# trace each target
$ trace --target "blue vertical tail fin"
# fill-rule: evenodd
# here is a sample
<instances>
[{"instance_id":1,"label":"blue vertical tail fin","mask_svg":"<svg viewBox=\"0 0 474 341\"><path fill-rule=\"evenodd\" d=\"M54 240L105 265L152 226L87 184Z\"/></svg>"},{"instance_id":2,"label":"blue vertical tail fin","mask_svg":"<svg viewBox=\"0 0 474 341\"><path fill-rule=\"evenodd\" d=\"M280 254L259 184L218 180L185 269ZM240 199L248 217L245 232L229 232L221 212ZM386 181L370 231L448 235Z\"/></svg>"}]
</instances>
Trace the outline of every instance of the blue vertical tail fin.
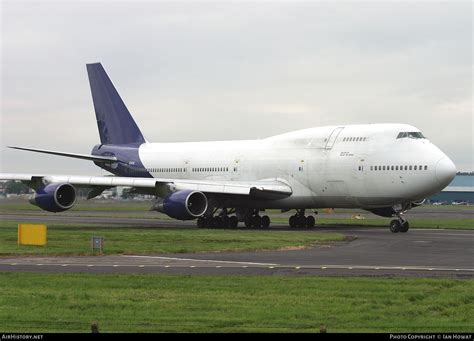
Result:
<instances>
[{"instance_id":1,"label":"blue vertical tail fin","mask_svg":"<svg viewBox=\"0 0 474 341\"><path fill-rule=\"evenodd\" d=\"M100 63L95 63L91 64L86 64L97 122L100 138L102 144L113 144L117 145L124 144L141 144L146 142L140 130L105 71Z\"/></svg>"}]
</instances>

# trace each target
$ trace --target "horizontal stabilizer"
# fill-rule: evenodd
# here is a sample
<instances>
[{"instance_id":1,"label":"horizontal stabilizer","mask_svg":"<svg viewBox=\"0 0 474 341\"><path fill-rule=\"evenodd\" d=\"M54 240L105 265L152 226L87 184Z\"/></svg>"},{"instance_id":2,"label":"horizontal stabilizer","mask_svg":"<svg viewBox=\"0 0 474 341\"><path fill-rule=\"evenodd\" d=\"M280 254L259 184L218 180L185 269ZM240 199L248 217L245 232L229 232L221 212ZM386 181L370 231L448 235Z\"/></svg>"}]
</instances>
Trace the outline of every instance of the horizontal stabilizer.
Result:
<instances>
[{"instance_id":1,"label":"horizontal stabilizer","mask_svg":"<svg viewBox=\"0 0 474 341\"><path fill-rule=\"evenodd\" d=\"M96 162L99 162L108 163L117 161L117 158L113 156L97 156L86 154L68 153L56 151L47 150L30 148L10 146L7 147L9 148L35 152L55 155L80 159L88 160Z\"/></svg>"}]
</instances>

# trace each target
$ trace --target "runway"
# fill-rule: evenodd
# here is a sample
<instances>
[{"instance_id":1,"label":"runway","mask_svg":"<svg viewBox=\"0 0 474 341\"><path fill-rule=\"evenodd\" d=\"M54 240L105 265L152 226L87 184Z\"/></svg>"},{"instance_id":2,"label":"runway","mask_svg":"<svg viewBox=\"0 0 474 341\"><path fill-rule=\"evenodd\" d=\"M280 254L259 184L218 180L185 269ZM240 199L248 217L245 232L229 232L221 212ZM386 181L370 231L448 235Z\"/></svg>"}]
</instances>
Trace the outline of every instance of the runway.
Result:
<instances>
[{"instance_id":1,"label":"runway","mask_svg":"<svg viewBox=\"0 0 474 341\"><path fill-rule=\"evenodd\" d=\"M351 241L334 243L301 250L180 254L120 255L70 257L66 256L56 257L46 256L0 258L0 271L67 272L103 273L151 273L174 274L251 275L284 275L357 276L445 277L474 278L474 231L466 230L440 230L412 229L407 233L392 234L387 228L375 228L344 226L318 228L312 231L338 232L350 237ZM151 224L156 228L180 225L174 221L153 220ZM121 219L123 224L143 226L143 219ZM87 219L81 218L83 222L92 223ZM276 228L284 229L283 225Z\"/></svg>"}]
</instances>

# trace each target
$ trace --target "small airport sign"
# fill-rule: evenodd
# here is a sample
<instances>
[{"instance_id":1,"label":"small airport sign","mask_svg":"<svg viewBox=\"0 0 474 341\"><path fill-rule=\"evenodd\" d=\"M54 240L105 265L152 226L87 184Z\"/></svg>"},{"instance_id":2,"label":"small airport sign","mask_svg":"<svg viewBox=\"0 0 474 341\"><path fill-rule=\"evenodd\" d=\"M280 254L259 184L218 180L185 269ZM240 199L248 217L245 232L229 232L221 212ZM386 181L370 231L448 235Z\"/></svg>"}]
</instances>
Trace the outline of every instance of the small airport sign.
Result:
<instances>
[{"instance_id":1,"label":"small airport sign","mask_svg":"<svg viewBox=\"0 0 474 341\"><path fill-rule=\"evenodd\" d=\"M102 254L104 250L104 237L93 236L91 242L92 240L92 251L95 252L97 251Z\"/></svg>"},{"instance_id":2,"label":"small airport sign","mask_svg":"<svg viewBox=\"0 0 474 341\"><path fill-rule=\"evenodd\" d=\"M18 245L32 245L45 246L47 243L47 226L43 224L18 224Z\"/></svg>"}]
</instances>

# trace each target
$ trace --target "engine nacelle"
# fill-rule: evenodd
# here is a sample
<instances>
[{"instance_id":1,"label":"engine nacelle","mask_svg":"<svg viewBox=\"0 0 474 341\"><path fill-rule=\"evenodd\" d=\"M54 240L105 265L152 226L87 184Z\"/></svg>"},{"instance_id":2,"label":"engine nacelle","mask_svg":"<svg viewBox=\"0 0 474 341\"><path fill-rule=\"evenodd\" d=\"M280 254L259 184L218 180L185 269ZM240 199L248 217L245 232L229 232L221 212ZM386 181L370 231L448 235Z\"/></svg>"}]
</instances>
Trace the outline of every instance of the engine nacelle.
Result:
<instances>
[{"instance_id":1,"label":"engine nacelle","mask_svg":"<svg viewBox=\"0 0 474 341\"><path fill-rule=\"evenodd\" d=\"M36 190L36 193L34 198L30 200L30 203L39 207L44 210L51 212L60 212L65 211L73 207L76 201L76 192L75 188L71 184L65 183L56 183L52 184L49 184Z\"/></svg>"},{"instance_id":2,"label":"engine nacelle","mask_svg":"<svg viewBox=\"0 0 474 341\"><path fill-rule=\"evenodd\" d=\"M206 212L208 205L207 197L202 192L189 190L184 190L171 193L164 198L163 201L156 206L157 211L164 213L173 218L181 220L192 220L202 215Z\"/></svg>"}]
</instances>

